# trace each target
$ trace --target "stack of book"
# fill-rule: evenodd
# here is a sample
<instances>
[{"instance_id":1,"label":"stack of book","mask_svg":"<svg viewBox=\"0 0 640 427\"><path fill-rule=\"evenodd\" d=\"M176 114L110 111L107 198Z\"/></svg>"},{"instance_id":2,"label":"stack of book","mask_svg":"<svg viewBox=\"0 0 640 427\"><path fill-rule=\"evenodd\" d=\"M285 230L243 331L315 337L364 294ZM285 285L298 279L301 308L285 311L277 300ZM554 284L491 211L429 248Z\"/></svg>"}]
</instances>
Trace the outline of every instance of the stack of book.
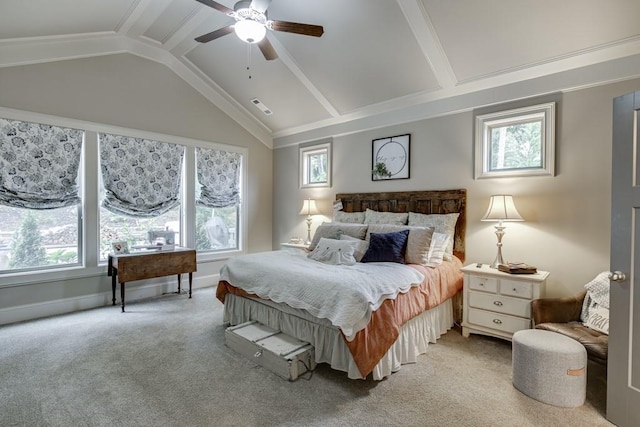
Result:
<instances>
[{"instance_id":1,"label":"stack of book","mask_svg":"<svg viewBox=\"0 0 640 427\"><path fill-rule=\"evenodd\" d=\"M529 265L525 263L519 262L510 262L506 264L498 264L498 270L504 272L512 274L533 274L537 273L537 269L535 266Z\"/></svg>"}]
</instances>

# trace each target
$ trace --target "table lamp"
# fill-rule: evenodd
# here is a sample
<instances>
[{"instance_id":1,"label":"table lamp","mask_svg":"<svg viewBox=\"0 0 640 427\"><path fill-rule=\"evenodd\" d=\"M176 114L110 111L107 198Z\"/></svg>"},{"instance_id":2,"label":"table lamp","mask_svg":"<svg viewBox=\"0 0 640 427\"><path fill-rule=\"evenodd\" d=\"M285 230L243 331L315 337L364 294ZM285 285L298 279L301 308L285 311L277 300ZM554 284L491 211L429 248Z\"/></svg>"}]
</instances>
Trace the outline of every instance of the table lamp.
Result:
<instances>
[{"instance_id":1,"label":"table lamp","mask_svg":"<svg viewBox=\"0 0 640 427\"><path fill-rule=\"evenodd\" d=\"M503 222L508 221L524 221L518 212L514 204L512 195L491 195L488 209L481 221L496 221L499 223L495 225L497 240L497 254L495 260L490 266L492 268L497 268L499 264L504 264L501 248L502 248L502 238L505 233L504 229Z\"/></svg>"},{"instance_id":2,"label":"table lamp","mask_svg":"<svg viewBox=\"0 0 640 427\"><path fill-rule=\"evenodd\" d=\"M307 238L304 244L308 246L311 242L311 233L312 215L316 215L320 214L320 213L316 205L315 200L309 198L304 200L302 208L299 213L301 215L307 215L306 221L308 230Z\"/></svg>"}]
</instances>

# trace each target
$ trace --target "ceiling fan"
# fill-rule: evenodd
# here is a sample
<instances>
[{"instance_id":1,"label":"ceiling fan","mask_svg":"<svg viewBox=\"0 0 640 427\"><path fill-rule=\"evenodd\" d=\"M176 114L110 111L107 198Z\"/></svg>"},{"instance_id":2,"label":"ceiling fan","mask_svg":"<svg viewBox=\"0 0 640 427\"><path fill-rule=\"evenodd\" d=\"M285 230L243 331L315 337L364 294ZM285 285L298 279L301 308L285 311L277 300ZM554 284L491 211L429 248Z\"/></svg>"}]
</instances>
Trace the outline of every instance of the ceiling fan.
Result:
<instances>
[{"instance_id":1,"label":"ceiling fan","mask_svg":"<svg viewBox=\"0 0 640 427\"><path fill-rule=\"evenodd\" d=\"M265 36L267 29L317 37L321 37L324 31L323 26L284 21L271 20L267 19L267 10L272 0L237 1L233 10L213 0L195 0L201 3L222 12L235 19L235 23L195 38L197 42L205 43L216 39L234 31L239 38L249 44L257 44L265 59L273 60L278 57L272 45Z\"/></svg>"}]
</instances>

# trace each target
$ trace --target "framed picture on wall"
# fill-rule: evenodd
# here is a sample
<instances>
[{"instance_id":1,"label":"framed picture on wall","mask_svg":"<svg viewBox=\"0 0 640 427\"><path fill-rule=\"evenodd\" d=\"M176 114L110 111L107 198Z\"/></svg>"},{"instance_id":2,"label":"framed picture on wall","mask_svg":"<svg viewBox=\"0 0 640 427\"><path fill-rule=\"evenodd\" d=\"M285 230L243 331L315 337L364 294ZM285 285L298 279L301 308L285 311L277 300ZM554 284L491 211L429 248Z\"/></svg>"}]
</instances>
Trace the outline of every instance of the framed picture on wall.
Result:
<instances>
[{"instance_id":1,"label":"framed picture on wall","mask_svg":"<svg viewBox=\"0 0 640 427\"><path fill-rule=\"evenodd\" d=\"M399 179L408 179L410 176L410 134L389 137L376 139L372 140L372 181Z\"/></svg>"}]
</instances>

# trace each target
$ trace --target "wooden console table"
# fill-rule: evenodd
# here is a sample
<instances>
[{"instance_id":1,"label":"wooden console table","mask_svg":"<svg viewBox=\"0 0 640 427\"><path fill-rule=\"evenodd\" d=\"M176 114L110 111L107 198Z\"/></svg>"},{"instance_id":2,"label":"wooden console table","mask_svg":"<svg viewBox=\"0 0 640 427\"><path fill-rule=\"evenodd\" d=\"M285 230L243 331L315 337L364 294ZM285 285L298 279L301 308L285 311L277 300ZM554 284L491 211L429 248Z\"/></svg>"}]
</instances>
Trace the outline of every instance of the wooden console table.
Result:
<instances>
[{"instance_id":1,"label":"wooden console table","mask_svg":"<svg viewBox=\"0 0 640 427\"><path fill-rule=\"evenodd\" d=\"M149 251L127 254L110 254L108 258L108 276L112 276L112 303L116 306L116 282L120 283L122 313L125 311L125 282L175 275L178 275L178 294L181 289L181 274L189 273L189 298L191 298L192 290L192 273L197 271L196 254L195 249L181 248L170 251Z\"/></svg>"}]
</instances>

